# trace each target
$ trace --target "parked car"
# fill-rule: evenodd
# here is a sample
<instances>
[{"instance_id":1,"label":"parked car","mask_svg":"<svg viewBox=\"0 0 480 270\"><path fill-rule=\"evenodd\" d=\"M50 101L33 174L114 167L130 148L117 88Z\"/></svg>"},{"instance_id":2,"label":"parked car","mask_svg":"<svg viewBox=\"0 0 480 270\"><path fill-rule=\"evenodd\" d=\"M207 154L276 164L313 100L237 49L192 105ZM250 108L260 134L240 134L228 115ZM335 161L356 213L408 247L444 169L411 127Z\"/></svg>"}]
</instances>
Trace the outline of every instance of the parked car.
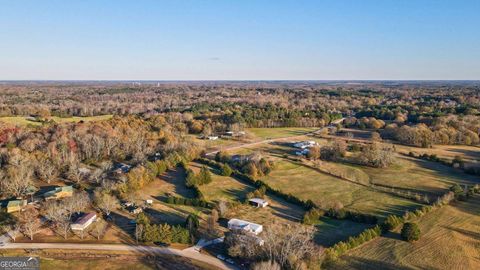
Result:
<instances>
[{"instance_id":1,"label":"parked car","mask_svg":"<svg viewBox=\"0 0 480 270\"><path fill-rule=\"evenodd\" d=\"M216 256L216 257L221 260L224 261L226 259L223 255L219 254Z\"/></svg>"},{"instance_id":2,"label":"parked car","mask_svg":"<svg viewBox=\"0 0 480 270\"><path fill-rule=\"evenodd\" d=\"M235 264L235 263L231 258L227 258L229 259L226 259L226 263L227 262L231 264Z\"/></svg>"}]
</instances>

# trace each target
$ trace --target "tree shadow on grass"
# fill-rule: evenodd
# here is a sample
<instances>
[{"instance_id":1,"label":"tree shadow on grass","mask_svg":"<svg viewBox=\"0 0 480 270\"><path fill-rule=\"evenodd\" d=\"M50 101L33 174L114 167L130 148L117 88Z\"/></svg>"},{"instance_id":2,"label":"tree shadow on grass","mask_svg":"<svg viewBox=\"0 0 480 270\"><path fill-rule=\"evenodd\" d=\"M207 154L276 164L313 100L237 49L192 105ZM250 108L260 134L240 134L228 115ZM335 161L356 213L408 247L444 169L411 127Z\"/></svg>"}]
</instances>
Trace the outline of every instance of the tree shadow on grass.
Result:
<instances>
[{"instance_id":1,"label":"tree shadow on grass","mask_svg":"<svg viewBox=\"0 0 480 270\"><path fill-rule=\"evenodd\" d=\"M255 189L249 186L245 186L241 189L230 188L225 190L225 193L235 198L236 200L240 201L244 201L246 198L246 194L254 190Z\"/></svg>"},{"instance_id":2,"label":"tree shadow on grass","mask_svg":"<svg viewBox=\"0 0 480 270\"><path fill-rule=\"evenodd\" d=\"M181 224L185 221L185 217L179 214L174 212L160 211L151 208L147 208L144 212L150 217L151 222L156 224L161 223L168 223L172 225L176 225Z\"/></svg>"},{"instance_id":3,"label":"tree shadow on grass","mask_svg":"<svg viewBox=\"0 0 480 270\"><path fill-rule=\"evenodd\" d=\"M453 227L449 226L442 226L442 227L447 229L450 230L457 232L464 235L468 237L474 238L476 240L480 240L480 233L463 229Z\"/></svg>"},{"instance_id":4,"label":"tree shadow on grass","mask_svg":"<svg viewBox=\"0 0 480 270\"><path fill-rule=\"evenodd\" d=\"M185 186L186 175L186 171L181 167L176 167L175 169L169 170L164 174L158 177L170 184L174 185L174 192L184 197L189 198L194 198L195 195L193 191Z\"/></svg>"},{"instance_id":5,"label":"tree shadow on grass","mask_svg":"<svg viewBox=\"0 0 480 270\"><path fill-rule=\"evenodd\" d=\"M343 258L342 263L335 263L327 266L327 269L345 269L374 270L380 269L384 270L410 270L415 268L403 266L398 265L383 261L374 260L352 256L348 256Z\"/></svg>"}]
</instances>

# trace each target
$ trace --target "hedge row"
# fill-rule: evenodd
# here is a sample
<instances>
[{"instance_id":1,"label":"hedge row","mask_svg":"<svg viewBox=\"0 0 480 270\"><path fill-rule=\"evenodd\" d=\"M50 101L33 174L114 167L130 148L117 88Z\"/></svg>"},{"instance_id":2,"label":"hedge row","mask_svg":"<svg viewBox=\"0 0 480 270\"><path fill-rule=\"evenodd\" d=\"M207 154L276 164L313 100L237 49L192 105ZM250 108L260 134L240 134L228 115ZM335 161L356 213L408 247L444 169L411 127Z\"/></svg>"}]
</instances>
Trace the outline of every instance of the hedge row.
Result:
<instances>
[{"instance_id":1,"label":"hedge row","mask_svg":"<svg viewBox=\"0 0 480 270\"><path fill-rule=\"evenodd\" d=\"M186 198L173 196L169 196L167 199L167 203L172 204L182 205L193 206L208 208L213 208L213 204L204 200L203 200L196 198Z\"/></svg>"},{"instance_id":2,"label":"hedge row","mask_svg":"<svg viewBox=\"0 0 480 270\"><path fill-rule=\"evenodd\" d=\"M341 241L337 243L333 246L325 250L325 254L326 258L325 262L327 263L331 261L335 260L349 250L359 246L381 235L382 234L382 230L380 225L376 225L375 227L371 228L365 230L357 236L353 236L349 237L349 239L345 241Z\"/></svg>"},{"instance_id":3,"label":"hedge row","mask_svg":"<svg viewBox=\"0 0 480 270\"><path fill-rule=\"evenodd\" d=\"M457 157L451 161L442 159L438 157L434 154L430 155L426 154L417 155L413 152L409 152L408 156L412 157L429 161L436 162L440 163L444 165L460 169L464 171L465 173L473 175L480 175L480 167L476 167L472 166L466 168L462 159Z\"/></svg>"}]
</instances>

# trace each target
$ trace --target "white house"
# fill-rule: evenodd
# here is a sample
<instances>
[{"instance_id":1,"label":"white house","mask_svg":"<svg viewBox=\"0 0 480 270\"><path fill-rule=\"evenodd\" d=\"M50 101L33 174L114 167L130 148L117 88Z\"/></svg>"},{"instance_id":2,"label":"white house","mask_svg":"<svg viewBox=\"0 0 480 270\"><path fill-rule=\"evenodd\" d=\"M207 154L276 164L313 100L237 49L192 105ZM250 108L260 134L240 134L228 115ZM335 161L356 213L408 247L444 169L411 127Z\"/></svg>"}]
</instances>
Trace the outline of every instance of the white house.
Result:
<instances>
[{"instance_id":1,"label":"white house","mask_svg":"<svg viewBox=\"0 0 480 270\"><path fill-rule=\"evenodd\" d=\"M207 139L210 140L216 140L220 137L216 136L208 136Z\"/></svg>"},{"instance_id":2,"label":"white house","mask_svg":"<svg viewBox=\"0 0 480 270\"><path fill-rule=\"evenodd\" d=\"M300 142L295 143L292 145L296 148L304 149L312 147L317 145L318 144L314 141L302 141Z\"/></svg>"},{"instance_id":3,"label":"white house","mask_svg":"<svg viewBox=\"0 0 480 270\"><path fill-rule=\"evenodd\" d=\"M85 229L95 221L97 216L96 215L95 213L87 213L89 214L85 214L78 219L77 220L76 222L71 224L71 229L74 230L82 231Z\"/></svg>"},{"instance_id":4,"label":"white house","mask_svg":"<svg viewBox=\"0 0 480 270\"><path fill-rule=\"evenodd\" d=\"M228 228L231 230L243 230L252 233L256 235L260 234L263 230L263 226L261 225L242 220L236 219L232 219L228 221Z\"/></svg>"},{"instance_id":5,"label":"white house","mask_svg":"<svg viewBox=\"0 0 480 270\"><path fill-rule=\"evenodd\" d=\"M249 199L249 203L254 206L258 208L262 208L268 206L268 202L267 201L260 198L251 198L253 199Z\"/></svg>"}]
</instances>

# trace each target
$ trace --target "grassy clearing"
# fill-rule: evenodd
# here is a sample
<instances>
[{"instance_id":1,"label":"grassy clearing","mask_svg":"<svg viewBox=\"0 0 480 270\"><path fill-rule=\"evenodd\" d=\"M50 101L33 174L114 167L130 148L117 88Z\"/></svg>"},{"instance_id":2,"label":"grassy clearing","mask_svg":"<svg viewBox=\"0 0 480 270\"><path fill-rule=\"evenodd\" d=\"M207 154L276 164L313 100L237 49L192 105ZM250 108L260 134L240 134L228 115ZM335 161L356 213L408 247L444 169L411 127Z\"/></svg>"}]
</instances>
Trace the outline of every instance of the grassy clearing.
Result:
<instances>
[{"instance_id":1,"label":"grassy clearing","mask_svg":"<svg viewBox=\"0 0 480 270\"><path fill-rule=\"evenodd\" d=\"M424 216L418 222L422 234L420 240L414 243L409 243L399 239L398 233L394 233L381 237L347 253L338 263L331 267L335 269L417 269L480 269L480 263L480 218L480 195L475 197L466 202L460 202L436 210Z\"/></svg>"},{"instance_id":2,"label":"grassy clearing","mask_svg":"<svg viewBox=\"0 0 480 270\"><path fill-rule=\"evenodd\" d=\"M114 115L100 115L102 116L80 117L68 117L64 118L58 117L53 116L48 118L56 122L57 123L68 123L84 121L86 122L93 121L99 121L111 119ZM30 125L35 126L41 126L42 122L37 121L33 120L29 117L21 116L14 116L12 117L0 117L0 121L19 126L26 126Z\"/></svg>"},{"instance_id":3,"label":"grassy clearing","mask_svg":"<svg viewBox=\"0 0 480 270\"><path fill-rule=\"evenodd\" d=\"M361 166L361 170L368 174L372 182L376 184L380 184L398 187L409 190L413 192L418 192L438 194L445 192L445 190L455 183L464 184L480 183L479 178L462 172L438 163L404 157L398 158L397 164L386 168L376 168Z\"/></svg>"},{"instance_id":4,"label":"grassy clearing","mask_svg":"<svg viewBox=\"0 0 480 270\"><path fill-rule=\"evenodd\" d=\"M272 139L273 138L277 138L293 136L297 136L302 135L319 129L317 128L302 128L292 127L288 127L286 128L250 128L246 129L247 131L257 137L264 139L268 138Z\"/></svg>"},{"instance_id":5,"label":"grassy clearing","mask_svg":"<svg viewBox=\"0 0 480 270\"><path fill-rule=\"evenodd\" d=\"M414 152L418 155L425 154L431 155L433 154L440 158L447 160L453 160L457 156L461 157L467 164L472 165L478 166L477 161L480 160L480 147L476 146L456 145L435 145L431 148L422 148L410 146L400 145L396 145L397 151L406 154L410 152Z\"/></svg>"},{"instance_id":6,"label":"grassy clearing","mask_svg":"<svg viewBox=\"0 0 480 270\"><path fill-rule=\"evenodd\" d=\"M229 201L243 201L248 193L255 190L255 188L242 182L236 180L231 177L222 176L217 174L218 172L210 167L212 178L212 183L205 185L200 186L200 190L205 196L206 200L211 201L218 201L222 200ZM193 162L189 164L191 169L198 173L200 169L203 165Z\"/></svg>"},{"instance_id":7,"label":"grassy clearing","mask_svg":"<svg viewBox=\"0 0 480 270\"><path fill-rule=\"evenodd\" d=\"M405 210L417 207L419 204L406 199L401 198L380 192L374 191L369 188L342 180L332 176L317 171L301 164L292 162L287 160L277 160L275 168L270 175L262 178L265 181L273 187L288 193L291 193L305 200L310 199L324 207L330 207L335 202L340 202L348 209L355 210L382 216L386 216L390 214L402 214Z\"/></svg>"}]
</instances>

